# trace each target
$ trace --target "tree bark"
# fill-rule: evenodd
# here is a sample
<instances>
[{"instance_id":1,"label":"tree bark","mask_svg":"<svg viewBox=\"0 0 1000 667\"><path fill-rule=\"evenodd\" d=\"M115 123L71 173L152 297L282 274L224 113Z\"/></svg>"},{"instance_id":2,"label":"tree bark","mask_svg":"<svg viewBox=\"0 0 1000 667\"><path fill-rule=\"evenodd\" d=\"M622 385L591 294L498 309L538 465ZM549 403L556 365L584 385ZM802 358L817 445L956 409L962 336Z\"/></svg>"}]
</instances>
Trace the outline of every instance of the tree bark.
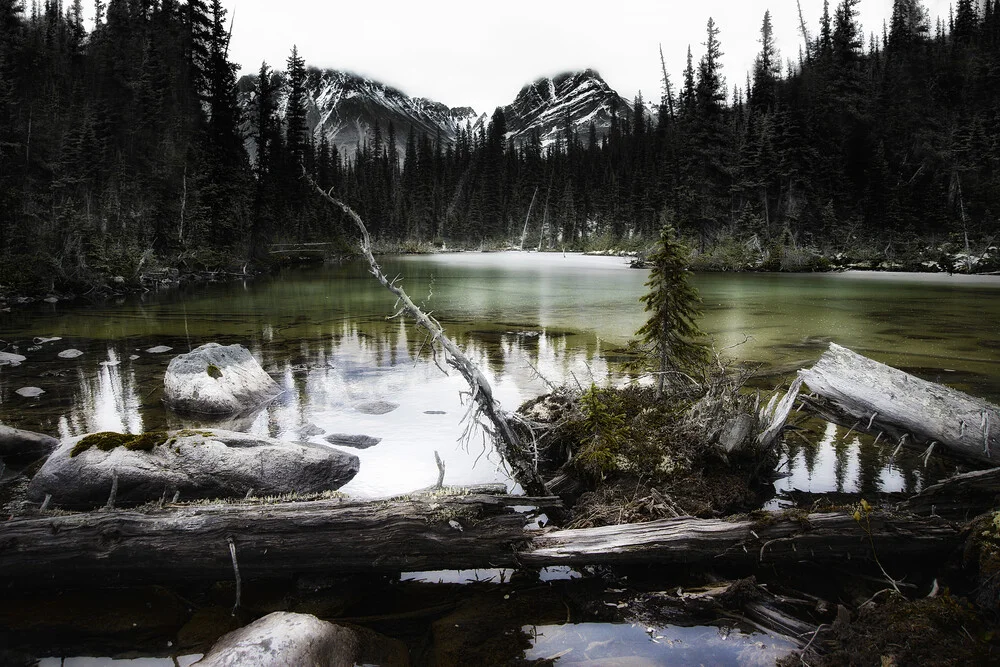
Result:
<instances>
[{"instance_id":1,"label":"tree bark","mask_svg":"<svg viewBox=\"0 0 1000 667\"><path fill-rule=\"evenodd\" d=\"M816 563L837 563L854 558L872 559L873 555L868 535L848 512L798 514L772 514L756 520L697 519L693 518L666 519L645 523L548 532L533 539L528 550L519 555L523 564L542 566L629 563L704 563L750 567L801 561ZM872 538L879 558L917 557L926 558L950 550L957 542L960 529L937 517L921 518L877 512L871 516Z\"/></svg>"},{"instance_id":2,"label":"tree bark","mask_svg":"<svg viewBox=\"0 0 1000 667\"><path fill-rule=\"evenodd\" d=\"M0 523L0 578L14 581L25 576L81 581L89 577L133 581L225 579L234 573L228 540L233 540L241 574L245 580L303 573L384 572L512 566L517 562L514 548L528 538L523 529L529 516L511 510L512 506L538 505L559 506L558 498L536 499L520 496L459 495L449 496L431 494L406 500L365 502L326 500L269 504L224 504L183 506L151 511L101 511L49 517L14 519Z\"/></svg>"},{"instance_id":3,"label":"tree bark","mask_svg":"<svg viewBox=\"0 0 1000 667\"><path fill-rule=\"evenodd\" d=\"M462 496L432 495L397 501L353 502L334 500L254 505L191 505L151 511L98 511L81 514L12 519L0 524L0 583L98 580L103 583L227 579L234 573L229 541L233 541L242 578L251 579L307 574L635 563L728 565L746 568L791 562L838 563L853 559L929 558L951 551L960 541L960 528L939 517L916 517L877 509L871 516L871 538L849 512L764 514L755 520L704 520L686 517L636 524L544 532L524 529L530 515L512 511L515 506L535 506L541 511L560 507L558 499L469 494Z\"/></svg>"},{"instance_id":4,"label":"tree bark","mask_svg":"<svg viewBox=\"0 0 1000 667\"><path fill-rule=\"evenodd\" d=\"M994 466L1000 463L1000 450L997 446L1000 435L1000 407L956 390L920 379L902 371L874 361L835 344L831 345L814 366L798 372L811 390L827 401L833 412L827 415L839 422L872 432L883 431L899 439L908 433L916 443L936 442L957 454Z\"/></svg>"},{"instance_id":5,"label":"tree bark","mask_svg":"<svg viewBox=\"0 0 1000 667\"><path fill-rule=\"evenodd\" d=\"M1000 506L1000 467L957 475L930 486L902 503L899 507L915 514L932 515L963 521Z\"/></svg>"}]
</instances>

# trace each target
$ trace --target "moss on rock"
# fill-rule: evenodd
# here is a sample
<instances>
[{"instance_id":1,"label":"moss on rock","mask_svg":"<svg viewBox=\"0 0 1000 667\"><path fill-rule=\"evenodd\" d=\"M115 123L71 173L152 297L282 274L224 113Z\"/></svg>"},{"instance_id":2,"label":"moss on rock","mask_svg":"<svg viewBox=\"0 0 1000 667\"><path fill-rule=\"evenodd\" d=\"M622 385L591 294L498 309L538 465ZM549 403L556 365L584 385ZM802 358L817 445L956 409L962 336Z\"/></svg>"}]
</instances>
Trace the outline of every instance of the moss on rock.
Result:
<instances>
[{"instance_id":1,"label":"moss on rock","mask_svg":"<svg viewBox=\"0 0 1000 667\"><path fill-rule=\"evenodd\" d=\"M92 448L107 452L121 446L132 451L150 451L158 445L164 444L168 438L168 433L164 431L152 431L140 434L123 434L115 432L99 432L88 435L80 439L70 452L70 456L74 457Z\"/></svg>"}]
</instances>

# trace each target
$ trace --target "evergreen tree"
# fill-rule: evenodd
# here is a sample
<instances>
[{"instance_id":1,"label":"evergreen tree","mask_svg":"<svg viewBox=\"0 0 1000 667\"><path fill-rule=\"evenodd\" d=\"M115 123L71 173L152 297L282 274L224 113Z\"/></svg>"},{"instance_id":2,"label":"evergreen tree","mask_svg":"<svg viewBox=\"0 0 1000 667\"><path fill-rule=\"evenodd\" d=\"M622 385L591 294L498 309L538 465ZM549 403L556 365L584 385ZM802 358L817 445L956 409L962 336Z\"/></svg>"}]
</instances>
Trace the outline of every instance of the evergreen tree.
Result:
<instances>
[{"instance_id":1,"label":"evergreen tree","mask_svg":"<svg viewBox=\"0 0 1000 667\"><path fill-rule=\"evenodd\" d=\"M287 60L288 96L285 118L286 137L285 146L294 170L299 171L299 165L304 159L307 142L306 131L307 127L306 122L305 92L306 76L304 59L298 55L297 47L293 46L291 54Z\"/></svg>"},{"instance_id":2,"label":"evergreen tree","mask_svg":"<svg viewBox=\"0 0 1000 667\"><path fill-rule=\"evenodd\" d=\"M754 62L752 87L747 90L751 107L758 110L772 110L776 102L777 86L777 81L780 75L780 57L776 47L770 13L766 11L764 17L761 32L761 49Z\"/></svg>"},{"instance_id":3,"label":"evergreen tree","mask_svg":"<svg viewBox=\"0 0 1000 667\"><path fill-rule=\"evenodd\" d=\"M701 313L701 300L696 289L691 285L687 268L690 252L677 240L672 226L668 224L661 229L659 241L655 251L648 259L651 269L649 280L645 284L649 290L641 299L650 317L636 333L657 370L657 397L662 396L669 372L688 369L704 359L705 349L697 340L703 335L696 322Z\"/></svg>"},{"instance_id":4,"label":"evergreen tree","mask_svg":"<svg viewBox=\"0 0 1000 667\"><path fill-rule=\"evenodd\" d=\"M680 103L681 109L684 115L689 115L693 113L695 108L695 73L691 48L689 44L687 52L686 65L684 72L684 82L680 98Z\"/></svg>"}]
</instances>

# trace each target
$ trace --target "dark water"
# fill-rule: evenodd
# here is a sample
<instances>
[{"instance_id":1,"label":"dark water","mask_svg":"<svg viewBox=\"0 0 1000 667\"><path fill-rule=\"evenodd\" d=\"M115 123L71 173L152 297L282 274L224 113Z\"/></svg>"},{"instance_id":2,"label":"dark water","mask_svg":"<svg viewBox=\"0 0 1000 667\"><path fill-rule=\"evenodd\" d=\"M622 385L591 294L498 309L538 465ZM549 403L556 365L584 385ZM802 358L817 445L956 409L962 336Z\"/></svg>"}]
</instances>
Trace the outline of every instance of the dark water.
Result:
<instances>
[{"instance_id":1,"label":"dark water","mask_svg":"<svg viewBox=\"0 0 1000 667\"><path fill-rule=\"evenodd\" d=\"M430 358L421 332L402 318L392 319L393 299L358 262L284 273L274 278L156 294L100 305L43 304L0 316L0 348L27 357L19 366L0 366L0 423L67 436L95 430L138 431L191 425L161 407L162 375L171 356L209 341L245 344L287 391L282 399L250 419L223 426L281 438L323 442L323 433L364 434L382 438L380 445L360 452L362 471L343 491L366 497L402 493L436 482L435 449L447 463L447 484L507 481L480 435L461 442L464 384L455 373L445 377ZM702 325L723 355L759 363L763 377L756 384L769 390L795 369L813 363L830 341L994 401L1000 401L1000 277L849 273L808 275L710 274L695 276L706 307ZM399 275L414 300L423 304L486 371L503 406L511 408L547 390L545 381L587 384L615 379L622 346L645 319L639 300L647 272L630 269L618 258L532 253L465 253L385 259L386 274ZM845 443L819 427L786 464L798 487L853 490L884 482L898 491L920 483L922 476L893 470L886 454L868 456L865 438ZM400 407L386 415L367 415L357 409L361 401L389 400ZM25 386L45 391L33 399L15 393ZM70 360L57 355L70 348L84 353Z\"/></svg>"}]
</instances>

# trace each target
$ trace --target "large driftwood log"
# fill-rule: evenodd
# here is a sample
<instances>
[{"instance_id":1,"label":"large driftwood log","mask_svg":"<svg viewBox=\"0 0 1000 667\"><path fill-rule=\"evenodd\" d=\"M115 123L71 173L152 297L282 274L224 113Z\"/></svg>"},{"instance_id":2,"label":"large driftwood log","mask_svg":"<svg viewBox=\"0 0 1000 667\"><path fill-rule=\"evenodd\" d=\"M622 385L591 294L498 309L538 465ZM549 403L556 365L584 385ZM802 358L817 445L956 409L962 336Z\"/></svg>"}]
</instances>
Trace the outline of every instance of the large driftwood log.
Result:
<instances>
[{"instance_id":1,"label":"large driftwood log","mask_svg":"<svg viewBox=\"0 0 1000 667\"><path fill-rule=\"evenodd\" d=\"M156 511L100 511L81 514L14 519L0 523L0 580L38 582L45 579L82 581L94 576L104 582L221 579L233 576L232 544L243 579L264 578L304 573L327 574L500 567L632 563L700 563L746 567L804 561L820 563L872 559L872 540L849 513L773 514L750 520L702 520L688 517L638 524L545 532L525 530L526 515L512 511L512 506L558 507L558 500L507 496L469 495L419 498L392 502L311 501L275 504L185 506ZM871 537L882 562L897 557L928 557L951 550L959 541L959 528L941 518L896 515L878 510L871 517Z\"/></svg>"},{"instance_id":2,"label":"large driftwood log","mask_svg":"<svg viewBox=\"0 0 1000 667\"><path fill-rule=\"evenodd\" d=\"M935 442L957 454L994 465L1000 464L1000 407L953 389L923 380L855 353L832 343L814 366L799 372L810 390L828 401L835 411L860 428L875 432L882 431L900 438L907 434L916 442Z\"/></svg>"},{"instance_id":3,"label":"large driftwood log","mask_svg":"<svg viewBox=\"0 0 1000 667\"><path fill-rule=\"evenodd\" d=\"M514 546L524 541L528 516L511 510L513 506L536 505L559 506L558 498L537 500L520 496L469 495L453 496L424 496L406 500L365 502L329 500L267 504L227 504L182 506L150 511L103 511L39 518L15 519L0 523L0 579L30 576L81 578L112 575L131 580L184 579L223 579L233 575L232 539L240 572L243 578L279 577L286 574L453 569L514 565Z\"/></svg>"},{"instance_id":4,"label":"large driftwood log","mask_svg":"<svg viewBox=\"0 0 1000 667\"><path fill-rule=\"evenodd\" d=\"M772 515L762 519L735 521L686 518L661 520L645 523L547 532L533 539L530 548L519 556L522 563L539 566L626 563L704 563L746 566L795 562L830 563L852 558L869 559L873 557L868 535L848 512ZM871 517L872 539L880 559L917 556L928 557L953 549L957 539L958 528L938 518L877 513Z\"/></svg>"}]
</instances>

